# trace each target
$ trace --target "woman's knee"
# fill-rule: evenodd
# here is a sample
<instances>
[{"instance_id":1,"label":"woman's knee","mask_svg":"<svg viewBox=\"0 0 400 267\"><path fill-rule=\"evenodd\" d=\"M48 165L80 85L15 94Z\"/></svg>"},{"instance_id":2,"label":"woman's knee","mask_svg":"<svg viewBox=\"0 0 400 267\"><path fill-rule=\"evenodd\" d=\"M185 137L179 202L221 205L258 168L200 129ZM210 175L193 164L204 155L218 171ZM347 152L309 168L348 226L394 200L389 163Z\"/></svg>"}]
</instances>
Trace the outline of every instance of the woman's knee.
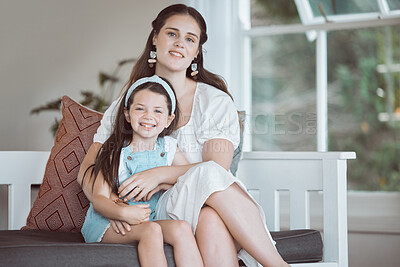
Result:
<instances>
[{"instance_id":1,"label":"woman's knee","mask_svg":"<svg viewBox=\"0 0 400 267\"><path fill-rule=\"evenodd\" d=\"M220 232L222 229L222 231L226 229L226 227L220 216L218 214L213 208L209 207L206 207L201 209L199 216L198 223L196 231L196 236L199 232L199 234L203 234L212 235L216 232Z\"/></svg>"}]
</instances>

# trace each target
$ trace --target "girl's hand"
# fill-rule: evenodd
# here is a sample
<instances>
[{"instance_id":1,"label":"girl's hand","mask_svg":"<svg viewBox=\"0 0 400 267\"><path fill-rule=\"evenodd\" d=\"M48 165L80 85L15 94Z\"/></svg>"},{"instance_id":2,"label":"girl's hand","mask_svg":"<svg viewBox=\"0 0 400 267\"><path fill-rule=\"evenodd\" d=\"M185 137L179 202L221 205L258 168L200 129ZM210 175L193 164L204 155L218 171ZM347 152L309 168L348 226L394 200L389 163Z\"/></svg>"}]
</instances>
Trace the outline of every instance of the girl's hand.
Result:
<instances>
[{"instance_id":1,"label":"girl's hand","mask_svg":"<svg viewBox=\"0 0 400 267\"><path fill-rule=\"evenodd\" d=\"M134 205L125 207L124 210L124 218L126 218L126 222L131 225L134 225L149 221L149 217L152 210L148 208L150 204L137 204L139 205Z\"/></svg>"},{"instance_id":2,"label":"girl's hand","mask_svg":"<svg viewBox=\"0 0 400 267\"><path fill-rule=\"evenodd\" d=\"M170 189L173 185L164 183L159 185L158 186L149 192L145 198L145 201L149 201L152 196L156 193L161 190L166 190Z\"/></svg>"},{"instance_id":3,"label":"girl's hand","mask_svg":"<svg viewBox=\"0 0 400 267\"><path fill-rule=\"evenodd\" d=\"M121 221L109 219L111 226L116 233L119 234L125 235L127 231L128 233L131 229L130 225L126 222L125 221Z\"/></svg>"},{"instance_id":4,"label":"girl's hand","mask_svg":"<svg viewBox=\"0 0 400 267\"><path fill-rule=\"evenodd\" d=\"M138 201L143 198L151 191L157 187L160 183L160 179L164 174L161 168L153 168L148 170L137 173L133 175L124 181L120 186L118 190L120 197L124 197L124 200L127 201L135 197L134 201Z\"/></svg>"}]
</instances>

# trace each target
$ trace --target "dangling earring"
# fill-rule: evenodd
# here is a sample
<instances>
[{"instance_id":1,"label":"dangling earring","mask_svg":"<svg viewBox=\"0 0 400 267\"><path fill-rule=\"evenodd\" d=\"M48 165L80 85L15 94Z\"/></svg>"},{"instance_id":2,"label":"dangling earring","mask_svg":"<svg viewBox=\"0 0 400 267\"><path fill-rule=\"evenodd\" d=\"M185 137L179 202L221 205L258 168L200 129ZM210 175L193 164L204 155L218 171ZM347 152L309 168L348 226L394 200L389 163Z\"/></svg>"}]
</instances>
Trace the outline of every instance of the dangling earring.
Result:
<instances>
[{"instance_id":1,"label":"dangling earring","mask_svg":"<svg viewBox=\"0 0 400 267\"><path fill-rule=\"evenodd\" d=\"M148 59L149 67L152 68L153 68L155 63L157 62L156 58L157 54L156 51L150 51L150 58Z\"/></svg>"},{"instance_id":2,"label":"dangling earring","mask_svg":"<svg viewBox=\"0 0 400 267\"><path fill-rule=\"evenodd\" d=\"M192 69L191 76L195 79L198 77L196 76L198 73L197 66L197 62L195 62L196 58L195 58L192 63L191 66L191 71Z\"/></svg>"}]
</instances>

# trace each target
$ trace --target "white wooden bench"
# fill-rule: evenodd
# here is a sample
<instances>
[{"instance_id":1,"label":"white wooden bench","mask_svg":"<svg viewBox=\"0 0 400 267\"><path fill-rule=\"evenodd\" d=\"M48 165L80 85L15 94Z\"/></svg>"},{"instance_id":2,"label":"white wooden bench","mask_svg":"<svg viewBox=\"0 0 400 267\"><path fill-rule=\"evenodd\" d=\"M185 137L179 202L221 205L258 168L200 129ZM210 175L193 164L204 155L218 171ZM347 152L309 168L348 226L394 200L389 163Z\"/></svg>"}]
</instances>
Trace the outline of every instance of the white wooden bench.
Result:
<instances>
[{"instance_id":1,"label":"white wooden bench","mask_svg":"<svg viewBox=\"0 0 400 267\"><path fill-rule=\"evenodd\" d=\"M280 231L279 191L287 189L290 193L290 229L301 229L310 228L310 214L309 191L322 191L323 197L323 222L324 262L295 264L291 266L330 267L336 266L348 267L347 220L347 160L356 158L355 152L244 152L243 157L239 163L238 176L244 183L263 208L267 216L267 225L271 231ZM41 184L45 168L50 152L18 151L0 151L0 185L8 185L8 230L16 230L24 226L31 206L31 185Z\"/></svg>"}]
</instances>

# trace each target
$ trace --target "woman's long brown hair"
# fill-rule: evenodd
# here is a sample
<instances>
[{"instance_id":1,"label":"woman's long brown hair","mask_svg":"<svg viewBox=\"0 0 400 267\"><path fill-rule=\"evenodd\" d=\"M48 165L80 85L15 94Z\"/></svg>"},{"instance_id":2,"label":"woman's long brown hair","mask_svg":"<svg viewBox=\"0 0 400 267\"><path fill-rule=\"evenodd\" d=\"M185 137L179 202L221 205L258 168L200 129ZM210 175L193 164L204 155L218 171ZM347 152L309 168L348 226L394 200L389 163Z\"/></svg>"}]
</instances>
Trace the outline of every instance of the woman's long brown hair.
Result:
<instances>
[{"instance_id":1,"label":"woman's long brown hair","mask_svg":"<svg viewBox=\"0 0 400 267\"><path fill-rule=\"evenodd\" d=\"M103 145L99 151L94 164L88 167L83 178L84 179L89 169L91 169L91 176L93 179L92 190L99 173L101 172L106 183L112 188L113 192L117 193L117 189L119 186L119 178L118 173L120 160L120 156L122 148L130 144L132 140L132 136L134 133L130 123L128 123L125 117L124 112L125 105L124 105L127 95L126 91L124 95L120 101L112 132L110 136ZM149 90L152 92L164 95L167 101L168 115L171 115L172 105L171 100L167 92L161 84L149 82L141 85L134 89L128 100L127 108L129 109L134 100L134 96L139 92L143 90ZM177 103L174 115L175 113L175 119L171 122L170 126L162 131L158 136L161 137L171 134L177 127L179 119L179 109ZM167 80L162 78L165 81L173 88L171 84Z\"/></svg>"}]
</instances>

